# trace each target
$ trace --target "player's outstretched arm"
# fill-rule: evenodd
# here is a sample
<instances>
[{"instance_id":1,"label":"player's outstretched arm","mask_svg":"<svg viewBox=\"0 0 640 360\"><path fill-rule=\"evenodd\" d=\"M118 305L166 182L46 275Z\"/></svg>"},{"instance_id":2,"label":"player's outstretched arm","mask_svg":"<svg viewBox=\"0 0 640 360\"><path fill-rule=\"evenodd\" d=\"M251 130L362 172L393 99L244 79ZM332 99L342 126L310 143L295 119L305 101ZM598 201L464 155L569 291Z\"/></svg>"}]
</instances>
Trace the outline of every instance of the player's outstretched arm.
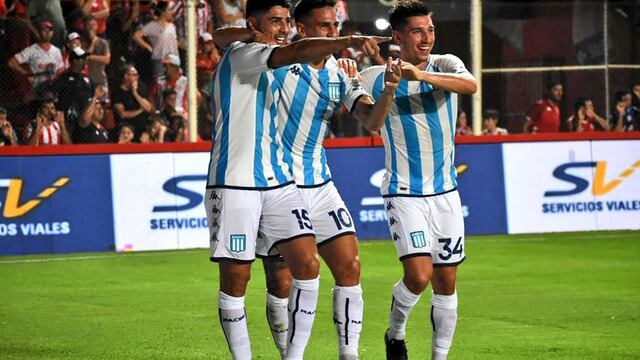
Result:
<instances>
[{"instance_id":1,"label":"player's outstretched arm","mask_svg":"<svg viewBox=\"0 0 640 360\"><path fill-rule=\"evenodd\" d=\"M355 106L353 114L367 130L376 132L382 128L392 105L396 90L400 81L402 72L402 62L394 63L391 57L388 57L384 77L385 86L378 100L374 103L370 97L362 97Z\"/></svg>"},{"instance_id":2,"label":"player's outstretched arm","mask_svg":"<svg viewBox=\"0 0 640 360\"><path fill-rule=\"evenodd\" d=\"M212 34L214 42L220 49L224 49L226 47L230 44L236 41L247 42L255 40L256 34L254 30L249 29L241 27L226 27L224 28L218 29Z\"/></svg>"},{"instance_id":3,"label":"player's outstretched arm","mask_svg":"<svg viewBox=\"0 0 640 360\"><path fill-rule=\"evenodd\" d=\"M329 55L350 47L358 48L368 55L376 55L379 51L378 43L392 40L390 37L364 36L345 36L347 37L329 38L306 38L281 47L274 50L270 59L269 68L276 68L297 63L311 63L322 59Z\"/></svg>"},{"instance_id":4,"label":"player's outstretched arm","mask_svg":"<svg viewBox=\"0 0 640 360\"><path fill-rule=\"evenodd\" d=\"M477 84L475 79L470 73L462 74L440 73L435 73L422 71L413 65L405 62L402 67L402 78L411 81L420 81L428 83L440 89L441 89L459 94L474 94L477 90Z\"/></svg>"}]
</instances>

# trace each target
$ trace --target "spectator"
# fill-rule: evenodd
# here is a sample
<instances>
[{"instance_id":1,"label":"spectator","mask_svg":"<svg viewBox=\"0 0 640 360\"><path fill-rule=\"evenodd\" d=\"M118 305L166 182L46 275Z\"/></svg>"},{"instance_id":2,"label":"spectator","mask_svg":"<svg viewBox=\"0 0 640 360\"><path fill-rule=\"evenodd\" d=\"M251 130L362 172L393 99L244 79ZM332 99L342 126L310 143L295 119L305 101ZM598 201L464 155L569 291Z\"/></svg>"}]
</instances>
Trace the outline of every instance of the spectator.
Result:
<instances>
[{"instance_id":1,"label":"spectator","mask_svg":"<svg viewBox=\"0 0 640 360\"><path fill-rule=\"evenodd\" d=\"M162 102L161 109L159 114L165 122L165 123L169 123L173 116L179 115L178 111L176 110L177 94L174 89L164 89L162 95Z\"/></svg>"},{"instance_id":2,"label":"spectator","mask_svg":"<svg viewBox=\"0 0 640 360\"><path fill-rule=\"evenodd\" d=\"M118 78L120 69L133 60L131 49L134 25L138 20L140 13L140 2L136 0L129 2L117 2L113 8L113 12L109 20L106 34L110 44L111 56L112 60L108 66L107 71L110 87L115 88L119 86L120 79Z\"/></svg>"},{"instance_id":3,"label":"spectator","mask_svg":"<svg viewBox=\"0 0 640 360\"><path fill-rule=\"evenodd\" d=\"M65 115L67 121L74 126L79 121L80 115L86 104L94 92L94 86L89 78L83 72L87 63L87 58L89 54L80 47L76 47L69 53L70 68L63 73L54 83L53 88L59 99L58 107Z\"/></svg>"},{"instance_id":4,"label":"spectator","mask_svg":"<svg viewBox=\"0 0 640 360\"><path fill-rule=\"evenodd\" d=\"M40 109L31 124L26 129L27 144L32 146L41 145L48 145L71 144L71 140L66 128L64 114L56 109L54 99L50 98L44 98L40 104Z\"/></svg>"},{"instance_id":5,"label":"spectator","mask_svg":"<svg viewBox=\"0 0 640 360\"><path fill-rule=\"evenodd\" d=\"M175 25L173 24L174 16L172 9L167 2L163 1L156 4L154 12L158 19L150 22L134 33L133 40L141 47L151 53L151 59L153 71L152 74L154 79L160 77L163 70L161 61L169 55L174 55L179 56L176 29Z\"/></svg>"},{"instance_id":6,"label":"spectator","mask_svg":"<svg viewBox=\"0 0 640 360\"><path fill-rule=\"evenodd\" d=\"M473 130L468 124L468 120L466 112L463 110L459 110L457 119L456 124L456 135L466 136L471 135L473 135Z\"/></svg>"},{"instance_id":7,"label":"spectator","mask_svg":"<svg viewBox=\"0 0 640 360\"><path fill-rule=\"evenodd\" d=\"M155 100L155 104L159 107L162 105L163 101L162 95L164 90L169 89L173 89L176 94L175 110L181 115L186 117L187 109L187 100L188 80L182 73L180 65L180 58L175 55L168 55L163 61L164 75L157 79L151 92L151 98Z\"/></svg>"},{"instance_id":8,"label":"spectator","mask_svg":"<svg viewBox=\"0 0 640 360\"><path fill-rule=\"evenodd\" d=\"M0 107L0 147L3 146L18 145L18 139L14 129L11 124L7 119L7 113L6 108Z\"/></svg>"},{"instance_id":9,"label":"spectator","mask_svg":"<svg viewBox=\"0 0 640 360\"><path fill-rule=\"evenodd\" d=\"M614 108L611 115L610 122L610 126L613 131L623 132L624 131L640 131L640 119L633 117L632 97L631 92L624 90L615 91L614 98Z\"/></svg>"},{"instance_id":10,"label":"spectator","mask_svg":"<svg viewBox=\"0 0 640 360\"><path fill-rule=\"evenodd\" d=\"M216 28L230 27L231 26L246 27L246 21L244 17L245 8L246 4L246 0L214 0L214 12L216 20Z\"/></svg>"},{"instance_id":11,"label":"spectator","mask_svg":"<svg viewBox=\"0 0 640 360\"><path fill-rule=\"evenodd\" d=\"M99 100L105 97L104 88L101 86L97 86L93 96L85 108L77 126L73 133L73 139L74 143L78 144L109 143L109 136L108 131L102 124L105 117L104 104Z\"/></svg>"},{"instance_id":12,"label":"spectator","mask_svg":"<svg viewBox=\"0 0 640 360\"><path fill-rule=\"evenodd\" d=\"M83 16L79 19L85 18L84 23L85 27L84 28L86 32L86 17L92 18L96 20L95 33L99 36L104 36L107 26L107 20L110 14L110 5L108 0L76 0L76 4Z\"/></svg>"},{"instance_id":13,"label":"spectator","mask_svg":"<svg viewBox=\"0 0 640 360\"><path fill-rule=\"evenodd\" d=\"M122 124L119 128L118 135L118 139L117 143L120 144L132 144L135 136L133 127L131 125L124 123L126 124Z\"/></svg>"},{"instance_id":14,"label":"spectator","mask_svg":"<svg viewBox=\"0 0 640 360\"><path fill-rule=\"evenodd\" d=\"M80 36L77 32L73 32L69 34L67 38L67 42L65 46L63 54L64 68L67 69L70 67L69 57L70 53L73 49L77 47L81 47L81 38Z\"/></svg>"},{"instance_id":15,"label":"spectator","mask_svg":"<svg viewBox=\"0 0 640 360\"><path fill-rule=\"evenodd\" d=\"M96 18L91 15L84 17L85 40L84 47L89 54L87 61L89 72L89 77L95 86L100 85L108 89L108 85L106 71L106 66L110 63L111 59L109 44L107 41L99 37L97 32L99 24Z\"/></svg>"},{"instance_id":16,"label":"spectator","mask_svg":"<svg viewBox=\"0 0 640 360\"><path fill-rule=\"evenodd\" d=\"M196 7L196 18L197 36L201 38L204 33L213 33L214 28L212 20L213 16L211 5L205 0L198 0ZM186 4L186 0L176 0L174 6L173 10L175 17L175 22L178 41L180 48L186 48L186 14L185 10Z\"/></svg>"},{"instance_id":17,"label":"spectator","mask_svg":"<svg viewBox=\"0 0 640 360\"><path fill-rule=\"evenodd\" d=\"M27 47L10 59L8 66L13 70L31 79L32 90L37 91L38 87L52 80L60 72L64 69L64 63L60 49L51 43L53 35L53 25L48 21L42 21L39 25L39 39L37 43ZM23 64L28 64L29 70L22 67Z\"/></svg>"},{"instance_id":18,"label":"spectator","mask_svg":"<svg viewBox=\"0 0 640 360\"><path fill-rule=\"evenodd\" d=\"M547 85L544 98L537 101L530 110L528 118L524 125L524 132L527 133L531 132L535 133L537 132L542 133L559 132L560 128L560 111L559 104L563 95L563 86L558 82L552 82Z\"/></svg>"},{"instance_id":19,"label":"spectator","mask_svg":"<svg viewBox=\"0 0 640 360\"><path fill-rule=\"evenodd\" d=\"M151 122L149 126L147 131L148 137L148 143L165 143L165 135L167 131L167 127L162 119L158 115L152 116ZM140 141L147 141L144 138Z\"/></svg>"},{"instance_id":20,"label":"spectator","mask_svg":"<svg viewBox=\"0 0 640 360\"><path fill-rule=\"evenodd\" d=\"M30 1L23 1L28 4L26 18L31 19L36 23L48 22L51 26L53 33L50 42L59 48L63 46L66 41L66 28L60 0L28 0Z\"/></svg>"},{"instance_id":21,"label":"spectator","mask_svg":"<svg viewBox=\"0 0 640 360\"><path fill-rule=\"evenodd\" d=\"M636 82L632 87L632 104L633 116L635 120L636 121L640 122L640 82Z\"/></svg>"},{"instance_id":22,"label":"spectator","mask_svg":"<svg viewBox=\"0 0 640 360\"><path fill-rule=\"evenodd\" d=\"M486 109L483 114L483 124L484 128L483 131L483 135L507 135L508 131L505 129L497 126L499 121L499 111L492 109Z\"/></svg>"},{"instance_id":23,"label":"spectator","mask_svg":"<svg viewBox=\"0 0 640 360\"><path fill-rule=\"evenodd\" d=\"M220 58L220 56L214 43L212 35L209 33L204 33L201 37L201 43L200 50L197 56L196 61L198 88L199 90L209 93L206 89L211 80L213 72Z\"/></svg>"},{"instance_id":24,"label":"spectator","mask_svg":"<svg viewBox=\"0 0 640 360\"><path fill-rule=\"evenodd\" d=\"M583 132L602 131L606 131L609 129L609 125L607 121L596 113L595 112L592 100L587 98L581 97L574 103L574 113L566 121L565 127L568 132Z\"/></svg>"},{"instance_id":25,"label":"spectator","mask_svg":"<svg viewBox=\"0 0 640 360\"><path fill-rule=\"evenodd\" d=\"M132 125L135 133L138 136L145 130L148 122L149 114L153 112L154 108L151 102L146 99L146 92L139 88L138 73L134 66L129 65L125 69L121 86L115 90L112 101L115 111L116 125L119 126L126 122Z\"/></svg>"},{"instance_id":26,"label":"spectator","mask_svg":"<svg viewBox=\"0 0 640 360\"><path fill-rule=\"evenodd\" d=\"M179 115L175 115L169 120L166 133L164 138L165 142L185 142L187 139L187 133L186 128L187 126L185 118Z\"/></svg>"}]
</instances>

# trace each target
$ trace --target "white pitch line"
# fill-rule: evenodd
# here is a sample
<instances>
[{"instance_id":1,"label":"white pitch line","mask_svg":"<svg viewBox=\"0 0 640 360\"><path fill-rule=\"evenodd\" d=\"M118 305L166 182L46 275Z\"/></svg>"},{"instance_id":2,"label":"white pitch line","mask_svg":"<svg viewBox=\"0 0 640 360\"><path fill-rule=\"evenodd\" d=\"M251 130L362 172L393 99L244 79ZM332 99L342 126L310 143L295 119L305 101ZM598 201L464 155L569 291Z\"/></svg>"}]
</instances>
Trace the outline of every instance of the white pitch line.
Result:
<instances>
[{"instance_id":1,"label":"white pitch line","mask_svg":"<svg viewBox=\"0 0 640 360\"><path fill-rule=\"evenodd\" d=\"M112 253L109 255L81 256L73 257L62 257L40 258L35 259L13 260L0 260L0 264L34 263L39 263L61 261L77 261L84 260L107 259L121 259L127 257L143 257L166 256L173 256L193 253L197 250L191 250L189 251L156 252L150 253L141 253L137 254L133 253L120 254L116 253Z\"/></svg>"}]
</instances>

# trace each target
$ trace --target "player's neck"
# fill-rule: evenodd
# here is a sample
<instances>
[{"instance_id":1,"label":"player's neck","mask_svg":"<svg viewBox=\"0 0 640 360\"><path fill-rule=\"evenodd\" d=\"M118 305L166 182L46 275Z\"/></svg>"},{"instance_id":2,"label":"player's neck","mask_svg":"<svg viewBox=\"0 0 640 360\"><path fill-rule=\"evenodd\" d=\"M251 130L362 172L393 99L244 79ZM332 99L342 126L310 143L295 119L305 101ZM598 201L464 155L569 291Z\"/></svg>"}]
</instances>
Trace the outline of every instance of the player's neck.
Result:
<instances>
[{"instance_id":1,"label":"player's neck","mask_svg":"<svg viewBox=\"0 0 640 360\"><path fill-rule=\"evenodd\" d=\"M313 63L310 64L312 68L316 69L317 70L322 70L325 66L326 60L324 59L321 60L317 62Z\"/></svg>"}]
</instances>

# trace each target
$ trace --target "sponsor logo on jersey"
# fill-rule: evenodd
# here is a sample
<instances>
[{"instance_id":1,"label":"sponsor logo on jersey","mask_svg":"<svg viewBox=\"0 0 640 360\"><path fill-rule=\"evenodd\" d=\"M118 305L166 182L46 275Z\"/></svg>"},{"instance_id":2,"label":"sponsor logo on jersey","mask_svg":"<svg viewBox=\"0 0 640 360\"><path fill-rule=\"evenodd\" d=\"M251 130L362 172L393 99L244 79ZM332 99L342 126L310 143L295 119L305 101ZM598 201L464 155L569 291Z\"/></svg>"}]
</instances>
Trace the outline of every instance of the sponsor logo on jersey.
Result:
<instances>
[{"instance_id":1,"label":"sponsor logo on jersey","mask_svg":"<svg viewBox=\"0 0 640 360\"><path fill-rule=\"evenodd\" d=\"M341 90L341 83L330 82L328 85L328 89L329 97L332 101L338 101L341 99L340 92L341 94L340 88Z\"/></svg>"}]
</instances>

